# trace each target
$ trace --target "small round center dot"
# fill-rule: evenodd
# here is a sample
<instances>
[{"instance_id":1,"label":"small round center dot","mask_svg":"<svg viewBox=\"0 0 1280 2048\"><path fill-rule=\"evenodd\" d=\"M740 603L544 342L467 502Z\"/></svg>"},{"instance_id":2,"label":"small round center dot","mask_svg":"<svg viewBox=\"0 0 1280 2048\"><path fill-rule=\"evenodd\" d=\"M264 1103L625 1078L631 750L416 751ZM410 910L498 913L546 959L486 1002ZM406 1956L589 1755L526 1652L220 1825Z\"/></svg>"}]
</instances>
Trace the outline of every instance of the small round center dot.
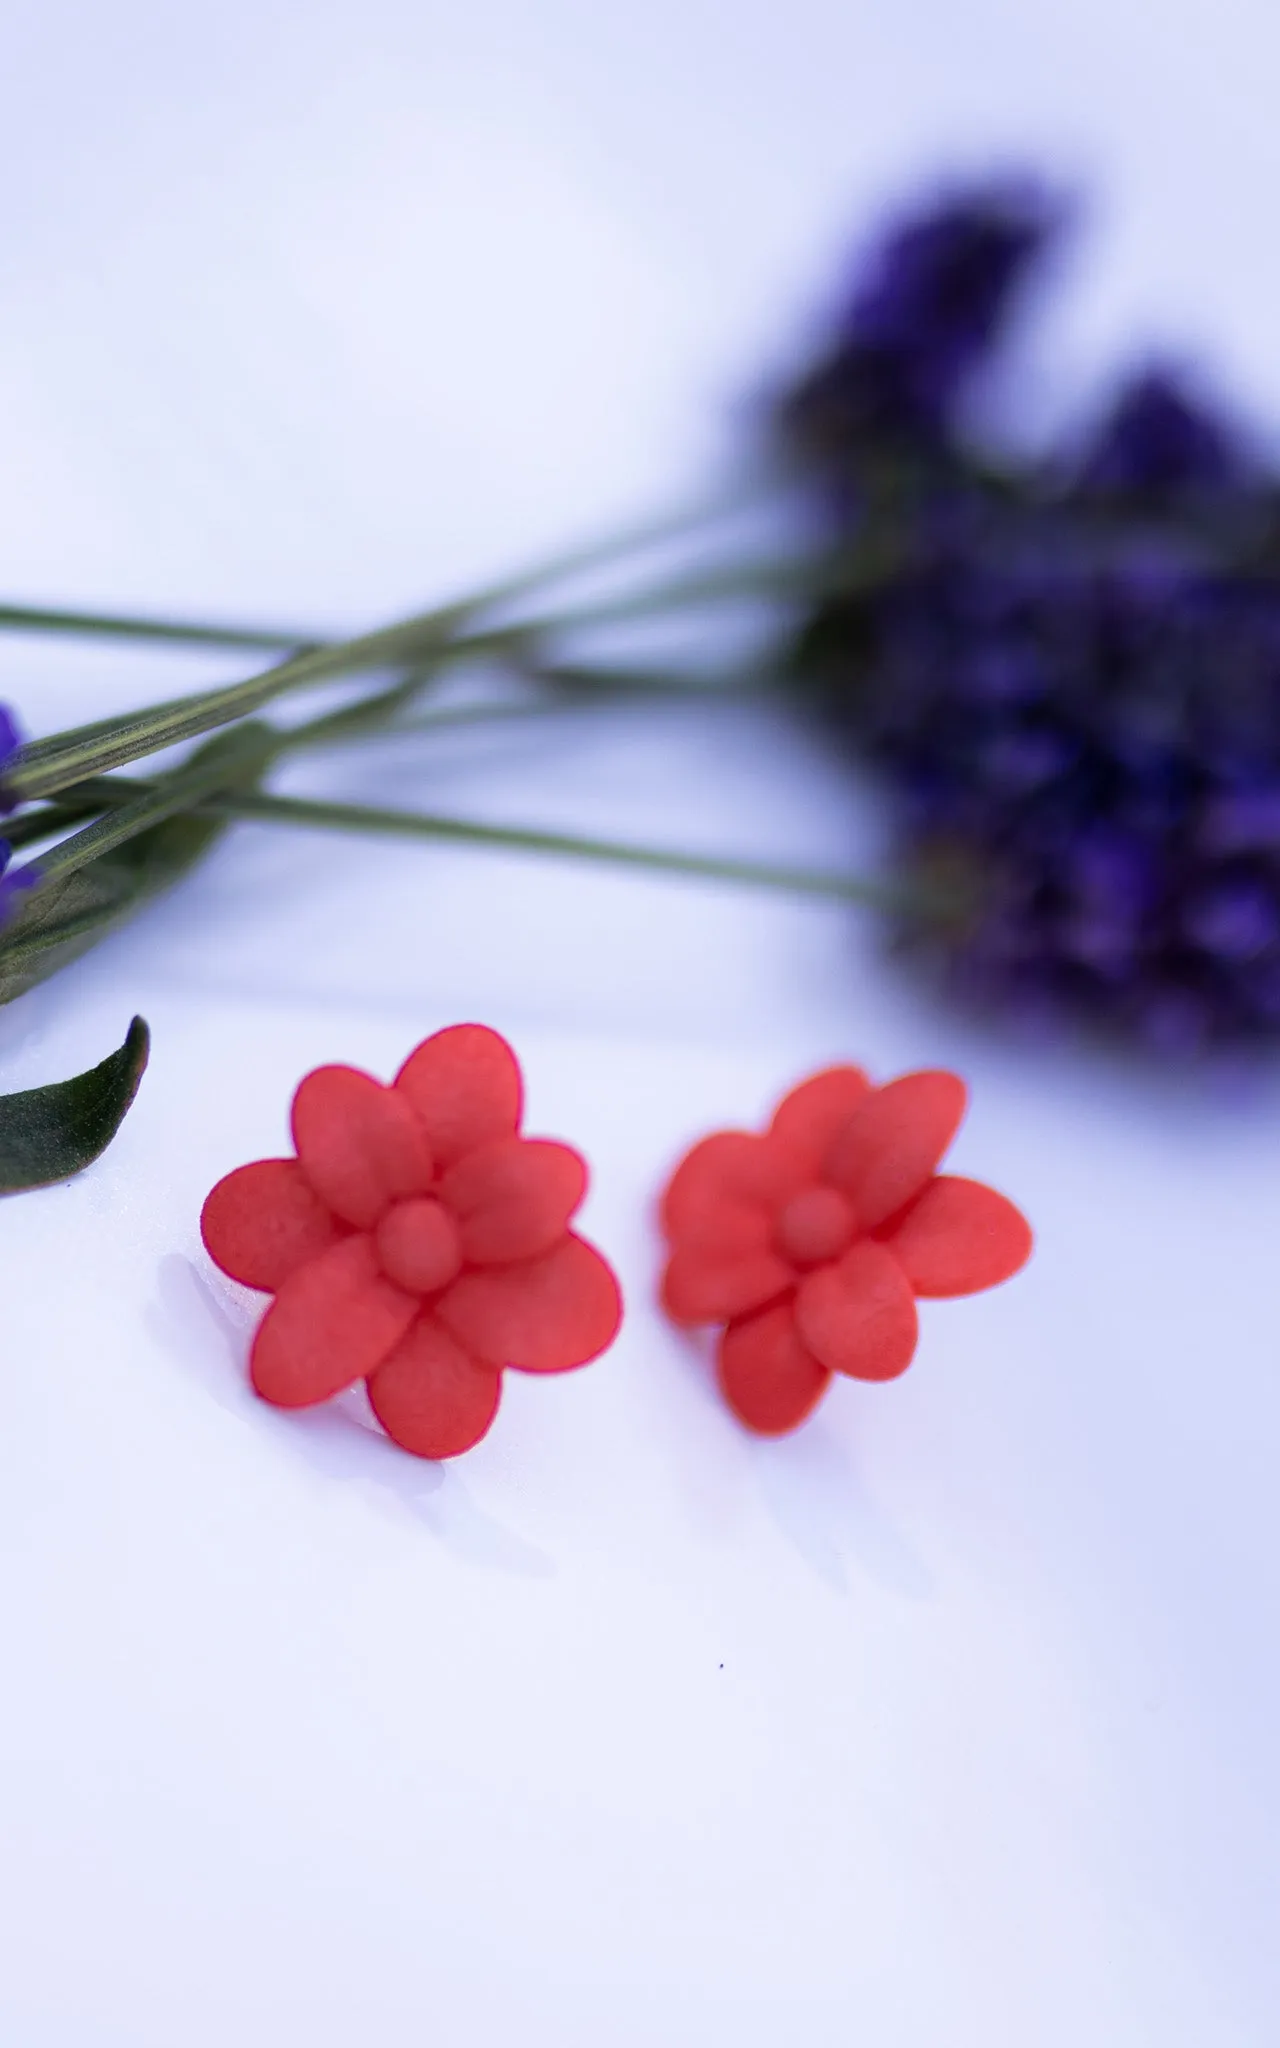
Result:
<instances>
[{"instance_id":1,"label":"small round center dot","mask_svg":"<svg viewBox=\"0 0 1280 2048\"><path fill-rule=\"evenodd\" d=\"M775 1234L778 1248L786 1258L801 1267L817 1265L839 1257L852 1242L856 1234L856 1216L848 1199L834 1188L813 1185L792 1197L783 1208L777 1220Z\"/></svg>"},{"instance_id":2,"label":"small round center dot","mask_svg":"<svg viewBox=\"0 0 1280 2048\"><path fill-rule=\"evenodd\" d=\"M457 1227L452 1216L437 1199L420 1195L396 1203L385 1213L376 1227L375 1242L379 1261L386 1277L407 1292L426 1294L436 1292L449 1284L461 1270L462 1258Z\"/></svg>"}]
</instances>

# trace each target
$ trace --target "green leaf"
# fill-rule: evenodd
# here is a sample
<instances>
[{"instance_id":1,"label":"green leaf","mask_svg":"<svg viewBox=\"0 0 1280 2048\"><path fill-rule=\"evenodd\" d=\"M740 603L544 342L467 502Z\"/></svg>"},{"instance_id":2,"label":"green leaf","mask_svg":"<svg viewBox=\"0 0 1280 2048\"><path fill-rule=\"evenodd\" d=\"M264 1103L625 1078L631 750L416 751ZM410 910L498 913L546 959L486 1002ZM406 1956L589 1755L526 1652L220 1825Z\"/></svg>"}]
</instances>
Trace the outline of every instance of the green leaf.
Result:
<instances>
[{"instance_id":1,"label":"green leaf","mask_svg":"<svg viewBox=\"0 0 1280 2048\"><path fill-rule=\"evenodd\" d=\"M227 829L227 818L186 813L168 818L124 841L69 874L54 876L30 893L19 916L0 933L0 1004L12 1001L80 956L193 869ZM260 762L251 754L252 767L245 767L243 727L208 741L186 764L226 761L228 788L252 787Z\"/></svg>"},{"instance_id":2,"label":"green leaf","mask_svg":"<svg viewBox=\"0 0 1280 2048\"><path fill-rule=\"evenodd\" d=\"M68 1179L99 1157L114 1137L135 1096L149 1056L150 1036L145 1020L134 1017L123 1045L97 1066L66 1081L0 1097L0 1194L45 1186Z\"/></svg>"}]
</instances>

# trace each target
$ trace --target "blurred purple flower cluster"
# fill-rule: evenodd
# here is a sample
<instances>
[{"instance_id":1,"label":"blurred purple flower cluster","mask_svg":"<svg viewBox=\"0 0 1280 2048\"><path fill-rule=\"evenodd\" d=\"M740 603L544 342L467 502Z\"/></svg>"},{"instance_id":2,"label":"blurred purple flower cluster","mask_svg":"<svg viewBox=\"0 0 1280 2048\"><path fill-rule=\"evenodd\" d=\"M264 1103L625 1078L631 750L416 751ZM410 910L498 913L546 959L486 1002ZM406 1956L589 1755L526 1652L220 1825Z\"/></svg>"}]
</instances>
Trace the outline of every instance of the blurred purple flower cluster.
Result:
<instances>
[{"instance_id":1,"label":"blurred purple flower cluster","mask_svg":"<svg viewBox=\"0 0 1280 2048\"><path fill-rule=\"evenodd\" d=\"M1061 209L1040 185L1021 179L965 190L893 227L856 273L828 348L789 396L786 408L789 432L826 468L860 460L869 443L898 442L921 445L950 439L959 402L974 374L984 366L1015 302L1060 223Z\"/></svg>"},{"instance_id":2,"label":"blurred purple flower cluster","mask_svg":"<svg viewBox=\"0 0 1280 2048\"><path fill-rule=\"evenodd\" d=\"M954 880L966 907L932 942L954 987L995 1007L1077 1014L1172 1049L1280 1034L1280 491L1261 458L1182 374L1161 365L1137 371L1090 434L1032 464L969 443L964 402L1058 230L1064 212L1029 183L961 191L890 230L861 272L830 348L783 402L782 427L856 573L809 617L797 648L796 677L849 742L884 768L898 796L905 850L919 871Z\"/></svg>"}]
</instances>

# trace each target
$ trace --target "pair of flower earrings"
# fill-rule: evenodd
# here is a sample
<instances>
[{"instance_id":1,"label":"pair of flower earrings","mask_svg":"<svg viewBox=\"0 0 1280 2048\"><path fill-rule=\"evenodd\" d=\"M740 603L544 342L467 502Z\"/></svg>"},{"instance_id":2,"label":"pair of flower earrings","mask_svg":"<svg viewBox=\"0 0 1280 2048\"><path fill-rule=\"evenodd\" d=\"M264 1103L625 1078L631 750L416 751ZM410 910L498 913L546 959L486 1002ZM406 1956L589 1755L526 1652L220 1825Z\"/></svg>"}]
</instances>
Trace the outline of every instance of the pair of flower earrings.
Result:
<instances>
[{"instance_id":1,"label":"pair of flower earrings","mask_svg":"<svg viewBox=\"0 0 1280 2048\"><path fill-rule=\"evenodd\" d=\"M609 1347L623 1319L620 1286L603 1256L569 1227L587 1189L587 1162L568 1144L521 1135L523 1083L515 1052L497 1032L474 1023L440 1030L413 1051L389 1087L348 1066L323 1066L302 1079L291 1105L295 1157L259 1161L233 1170L207 1197L200 1222L206 1250L231 1279L273 1295L252 1343L251 1380L262 1399L288 1409L324 1402L364 1379L374 1413L403 1449L432 1460L459 1455L481 1441L497 1415L504 1369L546 1374L584 1366ZM935 1171L965 1114L966 1086L951 1072L914 1072L875 1088L858 1068L838 1065L812 1076L784 1096L764 1134L721 1130L697 1142L672 1174L659 1209L669 1253L661 1287L665 1312L682 1327L719 1326L717 1377L728 1406L751 1431L779 1436L810 1415L835 1374L884 1381L904 1372L917 1346L916 1298L974 1293L1012 1276L1030 1256L1032 1234L1019 1210L988 1186Z\"/></svg>"}]
</instances>

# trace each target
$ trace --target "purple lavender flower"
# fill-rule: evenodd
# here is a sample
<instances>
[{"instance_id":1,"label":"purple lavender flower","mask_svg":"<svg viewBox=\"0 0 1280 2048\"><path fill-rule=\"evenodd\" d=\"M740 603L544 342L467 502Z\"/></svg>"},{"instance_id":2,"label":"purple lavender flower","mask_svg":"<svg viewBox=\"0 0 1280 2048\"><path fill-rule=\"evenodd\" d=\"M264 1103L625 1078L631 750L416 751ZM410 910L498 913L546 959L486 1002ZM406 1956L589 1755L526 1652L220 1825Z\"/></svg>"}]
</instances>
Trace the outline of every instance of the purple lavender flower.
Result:
<instances>
[{"instance_id":1,"label":"purple lavender flower","mask_svg":"<svg viewBox=\"0 0 1280 2048\"><path fill-rule=\"evenodd\" d=\"M15 808L17 800L10 795L7 785L7 772L21 748L22 736L13 714L7 706L0 704L0 814L7 814Z\"/></svg>"},{"instance_id":2,"label":"purple lavender flower","mask_svg":"<svg viewBox=\"0 0 1280 2048\"><path fill-rule=\"evenodd\" d=\"M973 911L944 947L952 983L993 1008L1050 1007L1125 1028L1164 1048L1274 1034L1280 1023L1280 586L1168 561L1159 576L1120 553L1096 559L1066 546L1056 525L1039 538L1024 518L1014 539L988 553L933 559L842 611L834 606L810 641L810 677L829 718L887 770L902 799L902 846L914 867L961 863L971 883Z\"/></svg>"},{"instance_id":3,"label":"purple lavender flower","mask_svg":"<svg viewBox=\"0 0 1280 2048\"><path fill-rule=\"evenodd\" d=\"M14 870L11 866L12 848L7 840L0 839L0 930L18 914L27 891L36 883L37 876L30 866ZM20 731L13 715L7 706L0 704L0 814L6 814L15 808L17 800L9 792L6 781L7 771L17 755L22 743Z\"/></svg>"},{"instance_id":4,"label":"purple lavender flower","mask_svg":"<svg viewBox=\"0 0 1280 2048\"><path fill-rule=\"evenodd\" d=\"M850 590L819 602L799 635L795 676L835 729L882 768L898 800L902 849L927 882L950 878L964 914L942 929L933 913L905 935L930 946L954 988L1005 1013L1079 1015L1169 1051L1280 1036L1280 487L1259 454L1183 374L1155 365L1135 374L1073 458L1032 465L966 445L958 411L1062 216L1030 180L963 191L891 228L853 285L833 347L783 409L793 453L810 475L833 538L851 549Z\"/></svg>"},{"instance_id":5,"label":"purple lavender flower","mask_svg":"<svg viewBox=\"0 0 1280 2048\"><path fill-rule=\"evenodd\" d=\"M892 225L857 273L828 352L791 395L783 409L784 427L804 448L839 465L852 449L885 440L944 445L953 433L957 405L973 375L989 357L1016 299L1059 224L1062 210L1031 180L1007 180L957 189Z\"/></svg>"},{"instance_id":6,"label":"purple lavender flower","mask_svg":"<svg viewBox=\"0 0 1280 2048\"><path fill-rule=\"evenodd\" d=\"M1242 488L1250 482L1253 466L1237 433L1193 388L1188 380L1170 368L1154 365L1132 376L1083 453L1080 463L1080 486L1087 491L1161 500L1188 494L1207 495Z\"/></svg>"}]
</instances>

